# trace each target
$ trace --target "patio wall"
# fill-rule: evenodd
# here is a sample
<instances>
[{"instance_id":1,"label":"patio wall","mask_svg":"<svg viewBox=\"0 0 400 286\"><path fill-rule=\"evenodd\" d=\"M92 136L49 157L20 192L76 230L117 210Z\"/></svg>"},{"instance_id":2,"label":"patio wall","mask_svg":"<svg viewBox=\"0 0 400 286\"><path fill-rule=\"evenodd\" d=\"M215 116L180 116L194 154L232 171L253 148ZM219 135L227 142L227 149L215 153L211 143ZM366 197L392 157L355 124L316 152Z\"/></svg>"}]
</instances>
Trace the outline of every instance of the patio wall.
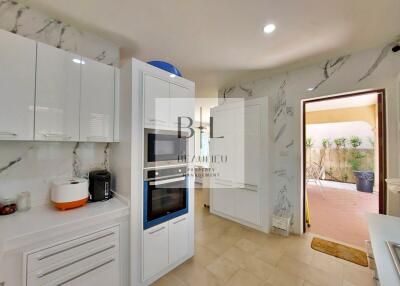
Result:
<instances>
[{"instance_id":1,"label":"patio wall","mask_svg":"<svg viewBox=\"0 0 400 286\"><path fill-rule=\"evenodd\" d=\"M324 179L328 180L351 183L355 183L355 178L352 171L351 166L348 162L349 158L350 160L351 149L346 148L346 149L339 150L332 148L328 148L325 150L322 148L311 148L311 162L310 159L310 149L307 150L307 167L310 166L310 162L315 163L319 165L321 164L325 169L325 175ZM356 149L362 152L367 156L363 159L362 170L374 170L374 149ZM326 159L321 160L322 156Z\"/></svg>"}]
</instances>

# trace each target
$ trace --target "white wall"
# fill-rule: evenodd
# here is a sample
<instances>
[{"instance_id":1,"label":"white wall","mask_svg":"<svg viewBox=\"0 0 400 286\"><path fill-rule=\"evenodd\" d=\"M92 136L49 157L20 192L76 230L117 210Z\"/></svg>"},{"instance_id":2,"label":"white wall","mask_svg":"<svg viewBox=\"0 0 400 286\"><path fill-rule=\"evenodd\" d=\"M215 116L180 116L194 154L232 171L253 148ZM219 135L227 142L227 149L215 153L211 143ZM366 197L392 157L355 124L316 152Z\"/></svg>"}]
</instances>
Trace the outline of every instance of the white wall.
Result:
<instances>
[{"instance_id":1,"label":"white wall","mask_svg":"<svg viewBox=\"0 0 400 286\"><path fill-rule=\"evenodd\" d=\"M268 96L271 103L270 117L272 122L270 138L272 142L270 149L265 151L270 152L273 166L272 171L271 191L275 199L275 206L281 189L286 188L287 192L280 193L288 198L294 208L294 220L293 231L301 232L302 226L301 163L301 100L315 97L366 89L386 88L386 101L388 146L387 151L388 177L398 177L399 157L397 137L398 133L397 127L398 117L398 84L396 80L400 71L400 53L394 54L389 50L394 43L390 43L386 46L368 50L355 54L328 60L320 64L298 69L267 78L226 88L219 91L220 103L224 103L224 97L233 97L240 98ZM388 213L394 215L400 215L400 200L388 192ZM312 91L307 90L314 87Z\"/></svg>"}]
</instances>

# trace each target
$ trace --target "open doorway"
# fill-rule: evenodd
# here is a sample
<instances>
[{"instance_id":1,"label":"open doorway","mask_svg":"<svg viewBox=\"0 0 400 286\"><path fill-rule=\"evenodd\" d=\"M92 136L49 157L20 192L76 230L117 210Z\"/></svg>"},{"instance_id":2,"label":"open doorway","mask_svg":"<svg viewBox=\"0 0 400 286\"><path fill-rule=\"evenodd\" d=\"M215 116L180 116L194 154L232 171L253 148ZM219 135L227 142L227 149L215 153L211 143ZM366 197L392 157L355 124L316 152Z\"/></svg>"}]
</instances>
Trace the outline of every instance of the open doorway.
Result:
<instances>
[{"instance_id":1,"label":"open doorway","mask_svg":"<svg viewBox=\"0 0 400 286\"><path fill-rule=\"evenodd\" d=\"M386 192L384 179L386 171L385 144L385 122L384 89L365 92L361 92L317 98L303 101L303 202L304 232L310 232L331 239L359 247L364 247L364 243L369 237L365 213L386 213Z\"/></svg>"}]
</instances>

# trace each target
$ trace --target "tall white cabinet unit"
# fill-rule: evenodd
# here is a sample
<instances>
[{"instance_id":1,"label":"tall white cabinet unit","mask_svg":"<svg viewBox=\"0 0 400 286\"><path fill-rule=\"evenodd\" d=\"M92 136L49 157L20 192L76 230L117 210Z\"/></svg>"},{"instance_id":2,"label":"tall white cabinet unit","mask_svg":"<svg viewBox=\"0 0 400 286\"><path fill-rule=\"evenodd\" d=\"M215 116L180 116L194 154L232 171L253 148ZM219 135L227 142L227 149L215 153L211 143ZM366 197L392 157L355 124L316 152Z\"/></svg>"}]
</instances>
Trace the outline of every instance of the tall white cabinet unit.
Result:
<instances>
[{"instance_id":1,"label":"tall white cabinet unit","mask_svg":"<svg viewBox=\"0 0 400 286\"><path fill-rule=\"evenodd\" d=\"M35 121L35 140L66 141L79 141L79 115L80 95L81 73L81 57L76 55L38 42L37 49L36 88Z\"/></svg>"},{"instance_id":2,"label":"tall white cabinet unit","mask_svg":"<svg viewBox=\"0 0 400 286\"><path fill-rule=\"evenodd\" d=\"M269 167L267 150L268 142L267 98L258 98L239 102L227 103L212 109L210 114L213 118L213 137L210 142L210 155L217 158L211 165L217 175L210 178L211 194L210 202L211 212L254 228L267 232L270 226L270 200L268 186Z\"/></svg>"},{"instance_id":3,"label":"tall white cabinet unit","mask_svg":"<svg viewBox=\"0 0 400 286\"><path fill-rule=\"evenodd\" d=\"M114 116L115 71L114 67L102 64L93 60L82 58L84 64L82 64L81 102L80 111L80 141L97 142L113 142Z\"/></svg>"},{"instance_id":4,"label":"tall white cabinet unit","mask_svg":"<svg viewBox=\"0 0 400 286\"><path fill-rule=\"evenodd\" d=\"M1 30L0 31L0 91L1 95L0 112L0 140L33 140L34 120L35 77L36 53L36 42L26 38Z\"/></svg>"},{"instance_id":5,"label":"tall white cabinet unit","mask_svg":"<svg viewBox=\"0 0 400 286\"><path fill-rule=\"evenodd\" d=\"M178 114L172 102L174 98L179 96L188 100L184 114L194 118L194 105L190 105L189 102L194 103L195 83L180 77L171 78L169 73L132 58L121 70L121 92L119 101L120 107L120 126L119 143L111 146L113 155L110 162L111 171L117 175L114 182L119 193L131 199L131 219L130 224L131 244L131 264L130 268L131 276L131 285L149 285L162 276L194 255L194 177L188 176L188 213L144 230L143 216L144 182L143 156L144 152L144 128L170 130L177 130L171 112ZM188 155L194 154L194 138L190 138L189 142ZM177 108L183 109L183 105Z\"/></svg>"}]
</instances>

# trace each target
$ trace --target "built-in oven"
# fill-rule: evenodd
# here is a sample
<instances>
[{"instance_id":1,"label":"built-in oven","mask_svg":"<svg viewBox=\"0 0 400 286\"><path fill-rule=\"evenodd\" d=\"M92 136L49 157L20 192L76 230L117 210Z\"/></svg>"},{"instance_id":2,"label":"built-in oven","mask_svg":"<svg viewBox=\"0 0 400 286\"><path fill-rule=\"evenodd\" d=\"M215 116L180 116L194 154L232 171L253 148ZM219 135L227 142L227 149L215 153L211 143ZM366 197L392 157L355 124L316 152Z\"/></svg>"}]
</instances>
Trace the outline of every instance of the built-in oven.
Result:
<instances>
[{"instance_id":1,"label":"built-in oven","mask_svg":"<svg viewBox=\"0 0 400 286\"><path fill-rule=\"evenodd\" d=\"M185 163L186 157L188 150L188 141L187 134L183 132L180 133L176 131L163 130L149 129L144 129L144 164L145 168L169 165L173 165Z\"/></svg>"},{"instance_id":2,"label":"built-in oven","mask_svg":"<svg viewBox=\"0 0 400 286\"><path fill-rule=\"evenodd\" d=\"M144 208L144 229L146 229L184 214L188 212L188 199L189 194L188 189L188 178L186 166L181 167L154 169L149 169L144 171Z\"/></svg>"}]
</instances>

